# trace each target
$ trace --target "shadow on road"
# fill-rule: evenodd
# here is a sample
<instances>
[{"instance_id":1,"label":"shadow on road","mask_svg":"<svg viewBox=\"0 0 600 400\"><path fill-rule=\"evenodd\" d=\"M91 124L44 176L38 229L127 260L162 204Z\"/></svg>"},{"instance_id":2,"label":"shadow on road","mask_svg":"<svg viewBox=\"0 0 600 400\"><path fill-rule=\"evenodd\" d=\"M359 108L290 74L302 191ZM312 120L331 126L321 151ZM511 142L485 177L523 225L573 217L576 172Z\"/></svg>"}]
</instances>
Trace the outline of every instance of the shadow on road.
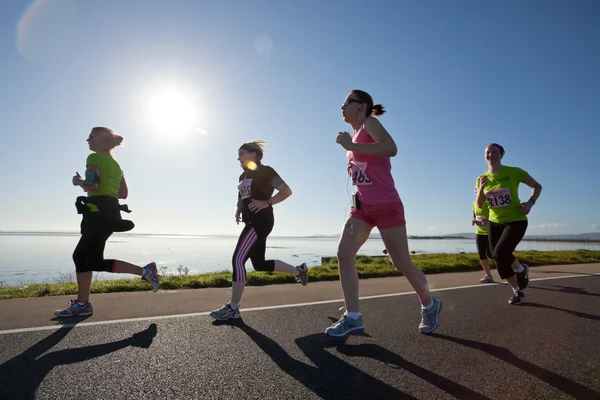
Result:
<instances>
[{"instance_id":1,"label":"shadow on road","mask_svg":"<svg viewBox=\"0 0 600 400\"><path fill-rule=\"evenodd\" d=\"M0 398L13 399L34 399L38 387L50 371L56 366L77 363L103 356L130 346L144 348L149 348L157 332L156 324L151 324L148 328L129 337L115 342L62 350L43 355L45 353L67 336L72 329L74 324L70 324L67 326L59 328L51 334L17 356L0 365Z\"/></svg>"},{"instance_id":2,"label":"shadow on road","mask_svg":"<svg viewBox=\"0 0 600 400\"><path fill-rule=\"evenodd\" d=\"M486 343L434 333L430 336L459 344L474 349L479 350L508 363L522 370L543 381L561 391L577 399L597 399L600 395L599 393L583 385L527 361L520 358L516 355L506 348Z\"/></svg>"}]
</instances>

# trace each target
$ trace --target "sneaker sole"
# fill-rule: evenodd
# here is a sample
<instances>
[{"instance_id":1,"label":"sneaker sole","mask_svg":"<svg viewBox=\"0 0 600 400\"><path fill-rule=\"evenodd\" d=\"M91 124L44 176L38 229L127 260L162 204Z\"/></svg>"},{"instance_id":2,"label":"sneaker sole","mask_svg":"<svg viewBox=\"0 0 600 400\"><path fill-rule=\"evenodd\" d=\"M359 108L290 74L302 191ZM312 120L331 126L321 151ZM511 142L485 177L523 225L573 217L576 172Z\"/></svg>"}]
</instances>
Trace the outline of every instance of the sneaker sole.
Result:
<instances>
[{"instance_id":1,"label":"sneaker sole","mask_svg":"<svg viewBox=\"0 0 600 400\"><path fill-rule=\"evenodd\" d=\"M431 330L427 331L420 330L420 333L427 334L433 333L438 327L439 325L439 316L442 310L442 304L441 300L437 300L439 301L439 306L438 310L436 314L436 318L437 322L436 324Z\"/></svg>"},{"instance_id":2,"label":"sneaker sole","mask_svg":"<svg viewBox=\"0 0 600 400\"><path fill-rule=\"evenodd\" d=\"M231 319L240 319L242 315L238 314L234 316L230 316L226 318L220 318L214 315L210 314L211 317L216 320L221 321L225 321Z\"/></svg>"},{"instance_id":3,"label":"sneaker sole","mask_svg":"<svg viewBox=\"0 0 600 400\"><path fill-rule=\"evenodd\" d=\"M82 313L69 315L59 315L55 313L54 315L57 317L62 318L80 317L92 315L94 313L92 312L86 312Z\"/></svg>"},{"instance_id":4,"label":"sneaker sole","mask_svg":"<svg viewBox=\"0 0 600 400\"><path fill-rule=\"evenodd\" d=\"M333 337L344 337L350 334L362 333L365 330L363 325L363 327L355 328L349 330L342 334L334 334L328 333L326 330L325 334L328 336Z\"/></svg>"}]
</instances>

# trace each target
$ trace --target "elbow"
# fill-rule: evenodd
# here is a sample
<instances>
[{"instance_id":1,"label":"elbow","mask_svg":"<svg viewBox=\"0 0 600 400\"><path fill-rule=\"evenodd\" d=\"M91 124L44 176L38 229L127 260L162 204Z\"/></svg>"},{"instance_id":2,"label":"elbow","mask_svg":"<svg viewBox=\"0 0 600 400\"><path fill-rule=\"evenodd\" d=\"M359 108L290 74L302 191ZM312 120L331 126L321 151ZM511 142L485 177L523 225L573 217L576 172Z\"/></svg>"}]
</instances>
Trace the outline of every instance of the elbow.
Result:
<instances>
[{"instance_id":1,"label":"elbow","mask_svg":"<svg viewBox=\"0 0 600 400\"><path fill-rule=\"evenodd\" d=\"M397 154L397 148L394 144L394 146L391 146L388 150L388 154L387 152L386 156L391 157L395 157Z\"/></svg>"},{"instance_id":2,"label":"elbow","mask_svg":"<svg viewBox=\"0 0 600 400\"><path fill-rule=\"evenodd\" d=\"M127 199L128 195L128 192L126 191L122 192L121 191L118 195L120 200L121 199Z\"/></svg>"}]
</instances>

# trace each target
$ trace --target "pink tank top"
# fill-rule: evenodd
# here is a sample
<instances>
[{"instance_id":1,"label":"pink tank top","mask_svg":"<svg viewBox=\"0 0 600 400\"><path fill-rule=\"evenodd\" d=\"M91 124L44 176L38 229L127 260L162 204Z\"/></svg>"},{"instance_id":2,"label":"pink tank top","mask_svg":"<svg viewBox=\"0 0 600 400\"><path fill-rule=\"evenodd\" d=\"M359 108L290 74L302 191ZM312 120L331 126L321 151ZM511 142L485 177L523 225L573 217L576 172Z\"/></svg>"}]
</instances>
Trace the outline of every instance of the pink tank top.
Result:
<instances>
[{"instance_id":1,"label":"pink tank top","mask_svg":"<svg viewBox=\"0 0 600 400\"><path fill-rule=\"evenodd\" d=\"M379 204L396 202L400 200L391 172L391 163L389 157L373 156L347 151L348 171L351 176L353 185L355 185L360 201L366 204ZM352 139L354 143L361 144L365 144L374 143L374 140L367 134L364 125L355 133Z\"/></svg>"}]
</instances>

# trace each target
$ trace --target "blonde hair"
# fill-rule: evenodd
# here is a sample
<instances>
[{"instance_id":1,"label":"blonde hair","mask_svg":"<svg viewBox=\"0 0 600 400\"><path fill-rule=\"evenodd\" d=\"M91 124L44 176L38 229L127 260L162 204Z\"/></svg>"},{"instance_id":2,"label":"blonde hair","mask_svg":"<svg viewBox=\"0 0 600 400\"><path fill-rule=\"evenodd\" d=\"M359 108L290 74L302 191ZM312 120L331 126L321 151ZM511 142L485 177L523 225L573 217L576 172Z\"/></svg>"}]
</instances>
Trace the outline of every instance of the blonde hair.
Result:
<instances>
[{"instance_id":1,"label":"blonde hair","mask_svg":"<svg viewBox=\"0 0 600 400\"><path fill-rule=\"evenodd\" d=\"M264 154L266 147L266 141L258 139L256 139L251 141L243 143L240 147L240 149L244 149L250 152L252 152L256 153L256 157L257 161L261 160Z\"/></svg>"},{"instance_id":2,"label":"blonde hair","mask_svg":"<svg viewBox=\"0 0 600 400\"><path fill-rule=\"evenodd\" d=\"M120 146L124 140L122 136L117 134L113 129L105 127L93 127L91 133L91 134L95 134L99 136L105 137L108 139L106 143L107 145L107 150L110 152L116 147ZM111 138L107 138L108 135Z\"/></svg>"}]
</instances>

